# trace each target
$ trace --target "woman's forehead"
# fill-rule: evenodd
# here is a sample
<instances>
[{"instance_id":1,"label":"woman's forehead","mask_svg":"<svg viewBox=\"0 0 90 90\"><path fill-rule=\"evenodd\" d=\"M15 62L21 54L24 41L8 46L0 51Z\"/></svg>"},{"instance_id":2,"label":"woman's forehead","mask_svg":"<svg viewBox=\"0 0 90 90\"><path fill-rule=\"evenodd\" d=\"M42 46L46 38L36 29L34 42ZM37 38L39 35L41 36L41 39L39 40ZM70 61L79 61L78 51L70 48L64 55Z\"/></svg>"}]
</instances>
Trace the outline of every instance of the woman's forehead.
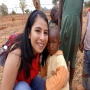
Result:
<instances>
[{"instance_id":1,"label":"woman's forehead","mask_svg":"<svg viewBox=\"0 0 90 90\"><path fill-rule=\"evenodd\" d=\"M43 29L41 28L48 29L48 24L42 17L38 17L35 21L32 27L36 28L40 28Z\"/></svg>"}]
</instances>

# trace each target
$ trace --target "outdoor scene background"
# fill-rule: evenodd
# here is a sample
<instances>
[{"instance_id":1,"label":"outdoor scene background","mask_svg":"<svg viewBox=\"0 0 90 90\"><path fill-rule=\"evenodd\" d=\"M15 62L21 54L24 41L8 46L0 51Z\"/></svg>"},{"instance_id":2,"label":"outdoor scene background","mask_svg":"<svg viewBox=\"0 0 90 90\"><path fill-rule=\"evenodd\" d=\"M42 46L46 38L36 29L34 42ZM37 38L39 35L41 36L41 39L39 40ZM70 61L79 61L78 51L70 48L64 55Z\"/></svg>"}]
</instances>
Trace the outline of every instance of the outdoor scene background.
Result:
<instances>
[{"instance_id":1,"label":"outdoor scene background","mask_svg":"<svg viewBox=\"0 0 90 90\"><path fill-rule=\"evenodd\" d=\"M7 39L12 33L21 32L24 30L24 27L29 14L35 9L32 3L26 3L27 5L24 11L24 15L20 7L19 6L19 5L14 6L13 4L13 7L7 7L7 6L4 2L4 6L5 8L3 11L3 16L1 10L0 12L0 50L2 46L6 41ZM76 61L75 73L73 81L73 90L76 90L77 86L81 84L82 78L81 79L82 75L83 57L83 53L82 53L78 50ZM87 15L88 8L90 7L90 0L86 2L85 0L83 11L83 27L82 32L83 30L82 36L82 38L84 34L86 29ZM49 0L47 1L47 5L46 3L43 3L41 4L42 10L47 16L50 21L51 17L50 19L50 13L51 9L54 5L52 2L52 0L50 2L52 3L50 3L48 2ZM0 82L1 84L2 77L3 69L0 65ZM0 11L1 9L2 4L1 2L0 4ZM20 9L20 12L17 10ZM58 7L58 3L57 1L57 5ZM4 10L6 10L6 12L4 12ZM15 2L13 0L11 1ZM8 2L11 4L9 1ZM8 14L7 12L8 9ZM0 0L0 2L2 1ZM46 0L42 0L44 1ZM12 12L13 10L13 14Z\"/></svg>"}]
</instances>

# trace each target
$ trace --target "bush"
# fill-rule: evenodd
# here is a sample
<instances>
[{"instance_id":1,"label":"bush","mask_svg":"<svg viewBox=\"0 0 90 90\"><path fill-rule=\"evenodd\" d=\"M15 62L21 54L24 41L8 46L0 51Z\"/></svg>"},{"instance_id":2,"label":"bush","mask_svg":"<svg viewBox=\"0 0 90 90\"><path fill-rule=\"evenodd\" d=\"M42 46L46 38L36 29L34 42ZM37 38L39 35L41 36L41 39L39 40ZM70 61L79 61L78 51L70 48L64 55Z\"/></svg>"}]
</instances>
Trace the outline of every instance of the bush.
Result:
<instances>
[{"instance_id":1,"label":"bush","mask_svg":"<svg viewBox=\"0 0 90 90\"><path fill-rule=\"evenodd\" d=\"M11 14L15 14L17 13L13 10Z\"/></svg>"}]
</instances>

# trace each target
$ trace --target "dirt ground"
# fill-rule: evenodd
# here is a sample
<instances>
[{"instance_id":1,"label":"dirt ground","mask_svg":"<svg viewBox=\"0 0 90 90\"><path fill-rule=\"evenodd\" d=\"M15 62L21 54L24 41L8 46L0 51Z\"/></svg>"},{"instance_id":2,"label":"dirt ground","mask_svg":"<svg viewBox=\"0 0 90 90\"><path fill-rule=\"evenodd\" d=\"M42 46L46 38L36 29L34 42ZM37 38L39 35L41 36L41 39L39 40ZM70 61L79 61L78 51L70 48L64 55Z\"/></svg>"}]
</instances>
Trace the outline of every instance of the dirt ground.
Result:
<instances>
[{"instance_id":1,"label":"dirt ground","mask_svg":"<svg viewBox=\"0 0 90 90\"><path fill-rule=\"evenodd\" d=\"M9 35L10 35L15 32L22 32L24 28L26 20L28 16L27 14L23 15L11 15L0 17L0 49L1 47L7 39ZM82 69L83 63L83 53L82 53L78 50L76 61L75 72L73 82L73 90L77 90L76 87L81 84ZM83 25L82 29L83 27L82 32L82 38L84 34L86 29L87 15L86 17L87 11L87 9L84 9L83 12ZM1 66L0 67L0 82L1 84L2 74L3 70ZM49 13L46 13L49 19L50 19ZM81 90L80 88L79 90Z\"/></svg>"}]
</instances>

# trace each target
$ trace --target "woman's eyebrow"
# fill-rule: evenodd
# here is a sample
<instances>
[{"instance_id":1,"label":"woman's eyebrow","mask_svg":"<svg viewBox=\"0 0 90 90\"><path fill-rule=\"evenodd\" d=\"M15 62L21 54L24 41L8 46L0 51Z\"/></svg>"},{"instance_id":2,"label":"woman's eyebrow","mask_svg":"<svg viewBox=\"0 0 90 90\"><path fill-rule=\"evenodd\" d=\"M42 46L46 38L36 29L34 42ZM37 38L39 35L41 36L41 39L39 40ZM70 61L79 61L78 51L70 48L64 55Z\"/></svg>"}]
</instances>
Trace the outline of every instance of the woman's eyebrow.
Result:
<instances>
[{"instance_id":1,"label":"woman's eyebrow","mask_svg":"<svg viewBox=\"0 0 90 90\"><path fill-rule=\"evenodd\" d=\"M45 29L45 31L48 31L48 29Z\"/></svg>"},{"instance_id":2,"label":"woman's eyebrow","mask_svg":"<svg viewBox=\"0 0 90 90\"><path fill-rule=\"evenodd\" d=\"M35 29L41 29L41 27L35 27ZM48 31L48 29L45 29L45 31Z\"/></svg>"},{"instance_id":3,"label":"woman's eyebrow","mask_svg":"<svg viewBox=\"0 0 90 90\"><path fill-rule=\"evenodd\" d=\"M39 27L34 27L37 29L42 29Z\"/></svg>"}]
</instances>

